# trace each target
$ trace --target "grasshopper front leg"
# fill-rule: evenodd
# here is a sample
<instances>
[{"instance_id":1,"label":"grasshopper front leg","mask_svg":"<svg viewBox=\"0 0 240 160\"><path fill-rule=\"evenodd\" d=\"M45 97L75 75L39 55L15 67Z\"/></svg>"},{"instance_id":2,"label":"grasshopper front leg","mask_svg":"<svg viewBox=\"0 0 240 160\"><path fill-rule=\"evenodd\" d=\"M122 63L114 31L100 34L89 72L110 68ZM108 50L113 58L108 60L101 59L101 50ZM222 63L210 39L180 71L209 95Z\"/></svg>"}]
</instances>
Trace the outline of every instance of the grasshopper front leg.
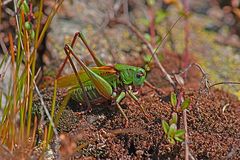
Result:
<instances>
[{"instance_id":1,"label":"grasshopper front leg","mask_svg":"<svg viewBox=\"0 0 240 160\"><path fill-rule=\"evenodd\" d=\"M129 121L126 115L121 107L119 103L120 103L122 99L124 99L126 94L124 93L126 92L121 92L120 94L116 99L116 106L117 106L121 113L124 117L126 121L125 123L125 127L128 127L128 123Z\"/></svg>"}]
</instances>

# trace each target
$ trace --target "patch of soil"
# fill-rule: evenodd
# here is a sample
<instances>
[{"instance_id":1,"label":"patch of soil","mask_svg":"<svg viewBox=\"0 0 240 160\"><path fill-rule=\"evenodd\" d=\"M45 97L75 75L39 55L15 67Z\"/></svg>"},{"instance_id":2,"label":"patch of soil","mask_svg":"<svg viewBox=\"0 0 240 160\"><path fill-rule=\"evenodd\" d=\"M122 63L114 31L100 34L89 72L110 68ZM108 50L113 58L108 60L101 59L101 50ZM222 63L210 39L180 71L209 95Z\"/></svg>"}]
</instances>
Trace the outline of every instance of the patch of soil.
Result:
<instances>
[{"instance_id":1,"label":"patch of soil","mask_svg":"<svg viewBox=\"0 0 240 160\"><path fill-rule=\"evenodd\" d=\"M145 118L139 107L128 98L124 99L121 104L125 112L129 119L129 124L128 128L124 128L124 119L114 106L107 105L94 107L92 112L87 114L81 115L68 109L64 111L58 130L70 138L76 145L75 152L70 155L66 155L63 149L62 154L67 158L85 159L87 157L93 159L97 158L128 159L164 159L168 158L173 159L184 159L184 147L183 143L178 143L172 146L165 138L161 124L161 120L169 120L173 111L169 101L169 96L165 95L160 95L144 86L145 93L139 94L140 102L145 108L150 117L150 122ZM188 132L190 141L189 145L192 156L198 159L240 159L240 152L239 148L240 144L240 129L239 125L240 121L237 110L240 105L240 102L233 96L218 90L214 90L200 95L196 92L192 92L189 96L191 99L191 108L188 113ZM180 119L182 119L181 113L179 113ZM179 128L183 128L182 122ZM227 108L223 109L227 104ZM72 119L79 119L75 121Z\"/></svg>"},{"instance_id":2,"label":"patch of soil","mask_svg":"<svg viewBox=\"0 0 240 160\"><path fill-rule=\"evenodd\" d=\"M157 93L146 86L144 86L138 96L140 104L145 108L150 117L148 121L138 106L128 96L120 103L129 120L129 125L126 129L124 126L125 120L116 107L107 102L99 106L93 106L92 112L80 115L79 112L85 108L75 103L70 102L63 112L57 129L65 137L69 137L62 139L61 153L63 158L68 159L107 159L105 158L117 159L184 159L184 143L179 142L174 145L170 144L165 137L161 124L161 120L169 120L174 110L170 103L169 91L164 94ZM193 82L191 80L199 81L199 74L194 71L190 71L192 79L185 81L189 83L186 92L186 97L191 98L191 105L187 113L187 117L190 154L197 159L240 159L240 122L239 111L240 103L235 96L231 95L220 90L212 90L200 94L197 90L190 89L189 86L196 87L196 82ZM160 79L150 79L157 75L161 75L158 69L154 69L150 75L149 78L152 83L156 83ZM176 57L169 60L171 68L165 67L172 70L178 66L173 62L180 57L174 55L165 57ZM178 113L180 120L179 127L183 129L183 120L182 113ZM63 95L59 90L58 95L58 107L61 103ZM48 96L45 100L51 101L50 91L46 90ZM70 142L74 144L71 151L69 151Z\"/></svg>"}]
</instances>

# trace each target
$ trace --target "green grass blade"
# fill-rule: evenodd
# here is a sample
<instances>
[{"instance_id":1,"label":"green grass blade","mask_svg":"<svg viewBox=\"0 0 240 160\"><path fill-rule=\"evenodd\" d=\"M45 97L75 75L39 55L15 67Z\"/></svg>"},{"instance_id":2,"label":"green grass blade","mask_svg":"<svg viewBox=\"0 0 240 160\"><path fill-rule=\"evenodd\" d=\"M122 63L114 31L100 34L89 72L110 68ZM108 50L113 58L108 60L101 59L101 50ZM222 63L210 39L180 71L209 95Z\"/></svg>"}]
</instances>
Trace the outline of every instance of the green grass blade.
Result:
<instances>
[{"instance_id":1,"label":"green grass blade","mask_svg":"<svg viewBox=\"0 0 240 160\"><path fill-rule=\"evenodd\" d=\"M54 83L54 89L52 102L51 111L51 117L54 118L54 114L56 101L57 86L57 80L55 80ZM47 144L49 142L52 136L52 126L49 122L49 126L47 140Z\"/></svg>"}]
</instances>

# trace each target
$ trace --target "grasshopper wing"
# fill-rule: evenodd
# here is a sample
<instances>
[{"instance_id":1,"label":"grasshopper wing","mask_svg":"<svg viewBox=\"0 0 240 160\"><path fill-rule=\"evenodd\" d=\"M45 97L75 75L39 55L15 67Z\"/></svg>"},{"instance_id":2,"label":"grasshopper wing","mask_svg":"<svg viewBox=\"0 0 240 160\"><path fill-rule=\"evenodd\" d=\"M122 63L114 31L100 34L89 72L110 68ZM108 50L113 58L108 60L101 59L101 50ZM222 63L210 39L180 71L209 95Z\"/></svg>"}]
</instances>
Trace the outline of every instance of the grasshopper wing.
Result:
<instances>
[{"instance_id":1,"label":"grasshopper wing","mask_svg":"<svg viewBox=\"0 0 240 160\"><path fill-rule=\"evenodd\" d=\"M57 79L57 84L58 88L63 88L72 87L78 85L78 82L75 74L73 73L65 76L63 76ZM109 66L104 66L100 67L93 67L89 69L98 75L101 76L106 76L116 74L116 70L113 67ZM90 79L86 72L84 70L80 70L78 73L79 77L83 84L87 82L91 80Z\"/></svg>"}]
</instances>

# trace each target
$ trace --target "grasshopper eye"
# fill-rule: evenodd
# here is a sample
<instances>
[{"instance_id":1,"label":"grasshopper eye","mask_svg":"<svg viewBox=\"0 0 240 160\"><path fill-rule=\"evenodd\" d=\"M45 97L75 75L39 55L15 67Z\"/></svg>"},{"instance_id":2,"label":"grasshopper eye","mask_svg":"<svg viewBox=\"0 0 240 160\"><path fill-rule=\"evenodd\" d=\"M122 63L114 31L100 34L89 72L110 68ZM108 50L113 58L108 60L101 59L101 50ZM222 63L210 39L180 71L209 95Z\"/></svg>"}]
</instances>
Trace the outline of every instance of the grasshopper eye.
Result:
<instances>
[{"instance_id":1,"label":"grasshopper eye","mask_svg":"<svg viewBox=\"0 0 240 160\"><path fill-rule=\"evenodd\" d=\"M143 84L145 80L146 74L145 70L141 68L138 68L138 69L135 73L133 81L133 85L135 86L139 86Z\"/></svg>"},{"instance_id":2,"label":"grasshopper eye","mask_svg":"<svg viewBox=\"0 0 240 160\"><path fill-rule=\"evenodd\" d=\"M136 75L137 78L142 78L140 77L144 76L144 73L140 72L139 71Z\"/></svg>"}]
</instances>

